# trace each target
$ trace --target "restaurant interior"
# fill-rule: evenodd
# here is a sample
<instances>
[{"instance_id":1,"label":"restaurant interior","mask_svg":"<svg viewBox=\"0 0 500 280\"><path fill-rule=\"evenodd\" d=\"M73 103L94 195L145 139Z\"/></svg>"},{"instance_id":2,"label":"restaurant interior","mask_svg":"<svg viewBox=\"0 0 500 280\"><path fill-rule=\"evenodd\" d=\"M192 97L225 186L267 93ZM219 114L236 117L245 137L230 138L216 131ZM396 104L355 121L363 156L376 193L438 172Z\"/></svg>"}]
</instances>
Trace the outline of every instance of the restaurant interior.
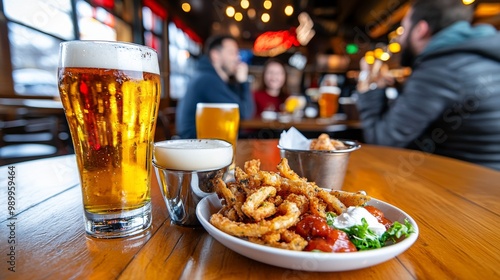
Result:
<instances>
[{"instance_id":1,"label":"restaurant interior","mask_svg":"<svg viewBox=\"0 0 500 280\"><path fill-rule=\"evenodd\" d=\"M162 85L161 101L156 134L156 140L176 138L175 111L178 101L183 98L206 39L213 34L230 34L238 40L241 59L249 64L249 75L253 90L259 85L264 62L273 56L287 64L288 87L293 96L301 97L306 101L299 109L315 106L314 94L325 77L334 75L341 89L339 110L335 117L325 120L316 115L295 117L294 108L283 113L283 118L272 121L252 120L240 124L247 133L241 133L240 137L257 138L277 138L282 130L294 126L308 135L316 136L325 131L335 138L346 138L363 141L352 98L359 71L359 60L366 59L369 63L379 59L387 64L402 86L411 71L398 65L400 22L409 5L409 0L375 0L287 0L283 1L239 0L28 0L21 2L13 0L1 0L0 5L0 165L28 160L72 153L72 145L57 86L57 74L59 43L70 40L104 40L132 42L154 48L159 54ZM500 30L500 2L493 0L477 0L474 23L490 23Z\"/></svg>"}]
</instances>

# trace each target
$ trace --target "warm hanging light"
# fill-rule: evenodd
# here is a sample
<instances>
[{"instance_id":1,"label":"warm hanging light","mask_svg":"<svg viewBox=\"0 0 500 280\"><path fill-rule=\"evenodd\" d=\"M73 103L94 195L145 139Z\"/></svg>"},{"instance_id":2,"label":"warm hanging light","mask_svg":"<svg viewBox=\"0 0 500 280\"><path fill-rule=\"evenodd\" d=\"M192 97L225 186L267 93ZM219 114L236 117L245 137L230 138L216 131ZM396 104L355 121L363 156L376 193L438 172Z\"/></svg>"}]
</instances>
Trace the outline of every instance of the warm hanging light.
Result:
<instances>
[{"instance_id":1,"label":"warm hanging light","mask_svg":"<svg viewBox=\"0 0 500 280\"><path fill-rule=\"evenodd\" d=\"M374 57L380 59L380 58L384 52L385 51L381 48L376 48L374 51Z\"/></svg>"},{"instance_id":2,"label":"warm hanging light","mask_svg":"<svg viewBox=\"0 0 500 280\"><path fill-rule=\"evenodd\" d=\"M293 14L294 10L293 6L289 5L287 5L284 10L284 11L287 16L291 16Z\"/></svg>"},{"instance_id":3,"label":"warm hanging light","mask_svg":"<svg viewBox=\"0 0 500 280\"><path fill-rule=\"evenodd\" d=\"M364 58L367 63L367 64L371 65L374 64L375 60L374 52L372 51L367 51L365 54Z\"/></svg>"},{"instance_id":4,"label":"warm hanging light","mask_svg":"<svg viewBox=\"0 0 500 280\"><path fill-rule=\"evenodd\" d=\"M384 62L389 60L391 56L390 55L388 52L383 52L380 56L380 60L384 61Z\"/></svg>"},{"instance_id":5,"label":"warm hanging light","mask_svg":"<svg viewBox=\"0 0 500 280\"><path fill-rule=\"evenodd\" d=\"M181 7L184 12L186 12L186 13L191 11L191 5L189 3L185 2L186 3L182 3Z\"/></svg>"},{"instance_id":6,"label":"warm hanging light","mask_svg":"<svg viewBox=\"0 0 500 280\"><path fill-rule=\"evenodd\" d=\"M470 5L474 3L476 1L474 0L462 0L462 3L465 5Z\"/></svg>"},{"instance_id":7,"label":"warm hanging light","mask_svg":"<svg viewBox=\"0 0 500 280\"><path fill-rule=\"evenodd\" d=\"M399 26L396 30L396 34L400 36L401 35L404 33L404 28L401 26Z\"/></svg>"},{"instance_id":8,"label":"warm hanging light","mask_svg":"<svg viewBox=\"0 0 500 280\"><path fill-rule=\"evenodd\" d=\"M272 5L272 2L269 0L265 0L263 3L264 8L268 10L271 9Z\"/></svg>"},{"instance_id":9,"label":"warm hanging light","mask_svg":"<svg viewBox=\"0 0 500 280\"><path fill-rule=\"evenodd\" d=\"M262 22L266 23L270 21L270 15L267 13L263 13L261 17Z\"/></svg>"},{"instance_id":10,"label":"warm hanging light","mask_svg":"<svg viewBox=\"0 0 500 280\"><path fill-rule=\"evenodd\" d=\"M401 48L401 45L397 42L393 42L388 45L388 50L392 53L396 53L400 52Z\"/></svg>"},{"instance_id":11,"label":"warm hanging light","mask_svg":"<svg viewBox=\"0 0 500 280\"><path fill-rule=\"evenodd\" d=\"M243 9L247 9L248 8L250 3L249 2L248 0L241 0L240 4Z\"/></svg>"},{"instance_id":12,"label":"warm hanging light","mask_svg":"<svg viewBox=\"0 0 500 280\"><path fill-rule=\"evenodd\" d=\"M226 9L226 15L229 17L233 17L235 15L235 11L234 7L230 6L229 5Z\"/></svg>"},{"instance_id":13,"label":"warm hanging light","mask_svg":"<svg viewBox=\"0 0 500 280\"><path fill-rule=\"evenodd\" d=\"M241 21L243 18L243 16L241 12L236 12L234 15L234 19L237 21Z\"/></svg>"},{"instance_id":14,"label":"warm hanging light","mask_svg":"<svg viewBox=\"0 0 500 280\"><path fill-rule=\"evenodd\" d=\"M250 8L249 10L248 8L247 14L250 19L254 19L256 15L256 13L255 9Z\"/></svg>"}]
</instances>

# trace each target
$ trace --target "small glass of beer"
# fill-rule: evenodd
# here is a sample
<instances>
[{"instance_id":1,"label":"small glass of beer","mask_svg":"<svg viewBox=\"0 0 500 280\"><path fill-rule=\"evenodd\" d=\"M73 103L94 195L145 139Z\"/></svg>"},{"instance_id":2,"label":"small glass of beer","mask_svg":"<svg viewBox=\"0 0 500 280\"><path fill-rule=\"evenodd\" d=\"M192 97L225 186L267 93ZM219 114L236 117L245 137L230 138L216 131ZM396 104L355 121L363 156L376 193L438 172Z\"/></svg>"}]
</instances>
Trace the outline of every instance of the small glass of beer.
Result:
<instances>
[{"instance_id":1,"label":"small glass of beer","mask_svg":"<svg viewBox=\"0 0 500 280\"><path fill-rule=\"evenodd\" d=\"M333 86L322 86L318 89L320 94L318 99L318 103L320 111L320 118L329 118L337 113L339 104L338 101L340 93L340 88Z\"/></svg>"},{"instance_id":2,"label":"small glass of beer","mask_svg":"<svg viewBox=\"0 0 500 280\"><path fill-rule=\"evenodd\" d=\"M208 138L224 140L232 144L233 148L233 160L230 169L234 169L234 164L236 149L236 142L238 138L238 134L240 117L238 104L234 103L198 103L196 111L196 130L198 139L206 139Z\"/></svg>"},{"instance_id":3,"label":"small glass of beer","mask_svg":"<svg viewBox=\"0 0 500 280\"><path fill-rule=\"evenodd\" d=\"M70 41L61 43L58 75L60 95L70 129L80 176L84 210L85 229L89 235L100 238L112 238L128 236L142 232L151 225L151 202L150 187L153 144L161 88L157 53L153 49L143 46L129 43L96 41Z\"/></svg>"}]
</instances>

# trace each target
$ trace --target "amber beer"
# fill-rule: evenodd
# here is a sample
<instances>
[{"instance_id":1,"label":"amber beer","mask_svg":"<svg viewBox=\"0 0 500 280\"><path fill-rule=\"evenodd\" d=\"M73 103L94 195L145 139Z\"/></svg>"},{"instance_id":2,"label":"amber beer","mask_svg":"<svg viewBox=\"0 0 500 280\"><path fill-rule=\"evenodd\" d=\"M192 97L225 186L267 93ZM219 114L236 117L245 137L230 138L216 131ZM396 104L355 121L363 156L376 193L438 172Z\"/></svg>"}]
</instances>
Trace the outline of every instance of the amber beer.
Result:
<instances>
[{"instance_id":1,"label":"amber beer","mask_svg":"<svg viewBox=\"0 0 500 280\"><path fill-rule=\"evenodd\" d=\"M156 51L146 47L127 43L105 42L74 41L61 44L59 69L58 73L60 94L71 133L78 165L82 190L86 231L93 236L107 238L126 236L138 233L149 227L151 222L150 176L154 136L160 93L160 78Z\"/></svg>"},{"instance_id":2,"label":"amber beer","mask_svg":"<svg viewBox=\"0 0 500 280\"><path fill-rule=\"evenodd\" d=\"M229 169L234 168L234 156L236 153L236 142L238 138L238 134L240 117L238 104L234 103L198 103L196 111L196 130L198 139L204 139L208 138L225 140L231 143L233 147L233 162Z\"/></svg>"},{"instance_id":3,"label":"amber beer","mask_svg":"<svg viewBox=\"0 0 500 280\"><path fill-rule=\"evenodd\" d=\"M329 118L337 113L339 104L338 101L340 93L340 89L338 87L330 86L322 86L319 90L320 94L318 99L318 103L320 111L320 118Z\"/></svg>"}]
</instances>

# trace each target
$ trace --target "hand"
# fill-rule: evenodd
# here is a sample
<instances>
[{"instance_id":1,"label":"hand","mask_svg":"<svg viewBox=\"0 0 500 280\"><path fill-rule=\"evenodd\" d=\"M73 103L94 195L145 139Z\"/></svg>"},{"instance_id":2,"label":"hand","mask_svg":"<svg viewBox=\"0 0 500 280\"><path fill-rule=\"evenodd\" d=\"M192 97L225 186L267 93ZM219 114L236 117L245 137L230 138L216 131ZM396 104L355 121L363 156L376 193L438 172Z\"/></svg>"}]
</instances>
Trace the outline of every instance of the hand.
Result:
<instances>
[{"instance_id":1,"label":"hand","mask_svg":"<svg viewBox=\"0 0 500 280\"><path fill-rule=\"evenodd\" d=\"M391 74L389 70L388 65L377 59L373 65L369 65L363 57L360 62L360 67L361 71L358 79L357 90L359 93L363 93L371 89L380 88L385 88L389 86L394 84L394 78Z\"/></svg>"},{"instance_id":2,"label":"hand","mask_svg":"<svg viewBox=\"0 0 500 280\"><path fill-rule=\"evenodd\" d=\"M247 82L248 78L248 66L246 63L242 62L240 62L237 66L235 76L236 81L240 83L242 83Z\"/></svg>"}]
</instances>

